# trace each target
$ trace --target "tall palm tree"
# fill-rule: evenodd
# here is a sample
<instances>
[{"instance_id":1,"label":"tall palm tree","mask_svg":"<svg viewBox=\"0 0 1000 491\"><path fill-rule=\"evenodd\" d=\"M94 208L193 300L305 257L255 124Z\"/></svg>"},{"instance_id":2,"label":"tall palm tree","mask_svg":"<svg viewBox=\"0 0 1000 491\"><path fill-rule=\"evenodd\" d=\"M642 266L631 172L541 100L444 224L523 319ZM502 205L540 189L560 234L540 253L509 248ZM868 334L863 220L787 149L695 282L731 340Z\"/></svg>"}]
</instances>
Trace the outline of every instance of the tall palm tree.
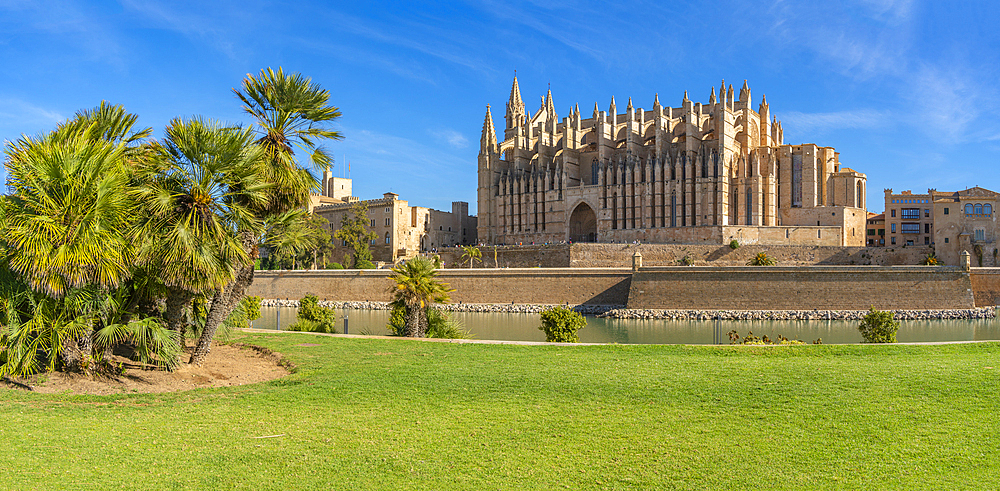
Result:
<instances>
[{"instance_id":1,"label":"tall palm tree","mask_svg":"<svg viewBox=\"0 0 1000 491\"><path fill-rule=\"evenodd\" d=\"M232 89L243 104L244 111L254 118L258 141L266 154L259 174L262 180L270 184L269 199L260 206L248 206L258 218L265 221L293 209L303 207L308 203L310 190L318 189L318 182L308 169L301 166L295 160L296 149L306 154L310 165L320 171L328 168L331 158L319 144L323 140L343 138L331 125L342 115L338 108L329 104L329 92L298 73L286 74L280 69L264 69L256 76L248 74L240 89ZM242 245L249 254L252 263L239 269L234 280L216 294L206 318L205 328L191 359L191 364L200 364L208 352L216 329L240 302L253 280L254 270L252 262L256 259L260 235L250 230L242 230L241 235Z\"/></svg>"},{"instance_id":2,"label":"tall palm tree","mask_svg":"<svg viewBox=\"0 0 1000 491\"><path fill-rule=\"evenodd\" d=\"M394 280L395 285L392 289L394 303L404 306L406 310L406 332L409 337L422 337L426 334L427 322L426 310L434 303L445 303L450 301L448 293L455 291L436 278L437 272L431 262L421 257L416 257L393 268L390 278Z\"/></svg>"},{"instance_id":3,"label":"tall palm tree","mask_svg":"<svg viewBox=\"0 0 1000 491\"><path fill-rule=\"evenodd\" d=\"M239 237L239 231L260 229L261 224L248 209L248 205L260 205L266 202L268 185L257 176L264 149L254 143L255 136L250 130L237 127L226 127L212 121L195 118L190 120L173 119L166 130L166 138L158 149L159 157L164 160L163 171L141 188L140 195L147 208L148 217L143 227L145 240L141 249L140 264L155 271L168 290L165 315L169 327L178 332L182 346L185 323L184 313L194 296L223 288L235 278L237 270L251 262L248 252L243 247Z\"/></svg>"},{"instance_id":4,"label":"tall palm tree","mask_svg":"<svg viewBox=\"0 0 1000 491\"><path fill-rule=\"evenodd\" d=\"M468 259L469 263L469 268L471 269L475 260L481 262L482 255L481 251L478 247L474 246L462 246L463 254L461 257L463 259Z\"/></svg>"}]
</instances>

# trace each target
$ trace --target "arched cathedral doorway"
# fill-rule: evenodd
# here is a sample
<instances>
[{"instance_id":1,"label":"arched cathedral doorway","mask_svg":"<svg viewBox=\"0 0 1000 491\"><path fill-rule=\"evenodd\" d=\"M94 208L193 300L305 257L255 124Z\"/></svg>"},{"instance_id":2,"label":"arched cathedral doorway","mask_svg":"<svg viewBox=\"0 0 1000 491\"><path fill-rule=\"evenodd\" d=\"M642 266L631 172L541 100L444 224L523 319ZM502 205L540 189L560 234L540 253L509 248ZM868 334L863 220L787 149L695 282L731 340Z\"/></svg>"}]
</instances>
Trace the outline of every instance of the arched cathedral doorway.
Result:
<instances>
[{"instance_id":1,"label":"arched cathedral doorway","mask_svg":"<svg viewBox=\"0 0 1000 491\"><path fill-rule=\"evenodd\" d=\"M575 209L571 215L569 228L570 234L570 240L574 242L596 242L597 238L596 228L597 222L595 213L591 207L585 203L580 203Z\"/></svg>"}]
</instances>

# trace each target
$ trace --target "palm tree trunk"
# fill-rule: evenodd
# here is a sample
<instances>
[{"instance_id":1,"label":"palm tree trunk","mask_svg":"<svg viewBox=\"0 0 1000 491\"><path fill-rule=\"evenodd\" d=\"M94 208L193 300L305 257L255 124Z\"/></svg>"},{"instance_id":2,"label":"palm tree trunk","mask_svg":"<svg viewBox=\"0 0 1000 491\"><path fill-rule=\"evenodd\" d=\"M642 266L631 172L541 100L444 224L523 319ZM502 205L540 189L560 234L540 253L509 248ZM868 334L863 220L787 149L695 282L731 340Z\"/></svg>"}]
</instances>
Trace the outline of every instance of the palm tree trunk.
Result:
<instances>
[{"instance_id":1,"label":"palm tree trunk","mask_svg":"<svg viewBox=\"0 0 1000 491\"><path fill-rule=\"evenodd\" d=\"M256 240L252 234L244 232L242 237L243 245L250 253L250 262L238 270L235 279L215 296L207 316L204 328L189 363L195 365L201 365L210 350L211 344L218 329L225 320L232 312L245 295L246 291L253 282L254 274L253 260L257 257Z\"/></svg>"},{"instance_id":2,"label":"palm tree trunk","mask_svg":"<svg viewBox=\"0 0 1000 491\"><path fill-rule=\"evenodd\" d=\"M167 327L172 330L178 333L178 344L183 351L185 345L185 339L187 320L185 315L186 309L190 304L194 296L189 292L183 290L170 288L168 292L164 317L167 322Z\"/></svg>"},{"instance_id":3,"label":"palm tree trunk","mask_svg":"<svg viewBox=\"0 0 1000 491\"><path fill-rule=\"evenodd\" d=\"M415 305L407 306L407 318L406 322L407 326L407 337L425 337L426 333L426 311L417 304Z\"/></svg>"}]
</instances>

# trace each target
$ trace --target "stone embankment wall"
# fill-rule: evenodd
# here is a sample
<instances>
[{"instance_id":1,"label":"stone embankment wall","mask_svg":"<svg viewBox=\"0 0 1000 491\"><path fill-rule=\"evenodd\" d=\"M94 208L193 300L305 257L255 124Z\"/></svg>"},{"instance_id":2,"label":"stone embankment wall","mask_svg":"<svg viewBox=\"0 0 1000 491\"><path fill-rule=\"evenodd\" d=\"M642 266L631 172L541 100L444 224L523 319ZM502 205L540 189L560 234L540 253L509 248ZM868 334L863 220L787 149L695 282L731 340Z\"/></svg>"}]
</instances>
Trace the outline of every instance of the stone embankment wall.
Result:
<instances>
[{"instance_id":1,"label":"stone embankment wall","mask_svg":"<svg viewBox=\"0 0 1000 491\"><path fill-rule=\"evenodd\" d=\"M1000 305L1000 267L994 267L992 268L972 268L970 276L976 304L977 306L984 307L996 306Z\"/></svg>"},{"instance_id":2,"label":"stone embankment wall","mask_svg":"<svg viewBox=\"0 0 1000 491\"><path fill-rule=\"evenodd\" d=\"M439 271L438 277L456 291L450 295L453 303L493 304L504 303L527 304L624 305L628 297L632 270L608 268L597 269L577 268L528 268L524 269L448 269ZM270 299L297 299L313 293L322 300L341 301L389 301L393 283L388 270L325 270L321 271L258 271L248 293Z\"/></svg>"},{"instance_id":3,"label":"stone embankment wall","mask_svg":"<svg viewBox=\"0 0 1000 491\"><path fill-rule=\"evenodd\" d=\"M986 300L975 301L970 276L978 278L979 297L996 299L1000 288L1000 268L975 268L973 276L955 268L933 267L822 266L804 267L695 267L645 267L634 275L627 269L550 268L442 270L438 276L456 290L451 296L453 303L480 304L551 305L555 304L621 306L637 309L711 310L866 310L871 306L886 310L951 310L993 305ZM384 302L390 300L392 283L387 270L332 270L328 271L259 271L248 293L270 299L298 299L308 294L315 294L322 300L341 302Z\"/></svg>"},{"instance_id":4,"label":"stone embankment wall","mask_svg":"<svg viewBox=\"0 0 1000 491\"><path fill-rule=\"evenodd\" d=\"M743 245L734 250L728 245L612 244L572 244L571 267L631 267L632 256L637 250L643 255L643 266L677 266L686 255L692 259L695 266L742 266L762 251L776 260L779 266L848 265L918 265L932 252L932 248L920 246L901 248L872 247L784 246Z\"/></svg>"},{"instance_id":5,"label":"stone embankment wall","mask_svg":"<svg viewBox=\"0 0 1000 491\"><path fill-rule=\"evenodd\" d=\"M884 310L920 310L969 309L975 306L969 274L958 269L926 266L903 266L891 267L861 266L763 267L744 266L740 267L644 267L633 276L627 307L632 309L727 310L866 310L871 306Z\"/></svg>"},{"instance_id":6,"label":"stone embankment wall","mask_svg":"<svg viewBox=\"0 0 1000 491\"><path fill-rule=\"evenodd\" d=\"M765 246L750 244L741 246L735 250L726 245L643 244L579 243L575 244L546 244L515 246L497 246L495 256L493 246L481 246L482 260L476 267L488 268L501 267L519 268L580 267L590 268L609 267L631 267L632 254L638 249L643 256L643 264L647 266L678 266L682 257L689 256L696 266L742 266L760 252L764 252L783 266L814 265L919 265L933 250L926 246L890 247L792 246ZM437 251L447 268L460 268L468 264L461 260L462 250L458 248L444 248Z\"/></svg>"}]
</instances>

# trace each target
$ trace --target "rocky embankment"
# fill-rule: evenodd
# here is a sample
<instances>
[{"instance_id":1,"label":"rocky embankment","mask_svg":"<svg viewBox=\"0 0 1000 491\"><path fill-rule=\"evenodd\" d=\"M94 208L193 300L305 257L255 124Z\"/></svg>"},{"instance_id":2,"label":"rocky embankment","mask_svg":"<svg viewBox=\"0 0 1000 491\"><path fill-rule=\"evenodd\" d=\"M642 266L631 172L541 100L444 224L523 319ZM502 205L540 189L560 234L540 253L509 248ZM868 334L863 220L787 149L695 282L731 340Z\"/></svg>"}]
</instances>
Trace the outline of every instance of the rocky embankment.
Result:
<instances>
[{"instance_id":1,"label":"rocky embankment","mask_svg":"<svg viewBox=\"0 0 1000 491\"><path fill-rule=\"evenodd\" d=\"M597 316L602 317L621 319L703 320L745 320L750 321L773 320L861 320L869 311L855 311L849 310L827 311L814 310L746 311L729 310L721 311L691 310L620 309L613 309ZM991 307L983 308L944 310L894 310L895 318L899 320L957 319L991 319L996 317L996 309Z\"/></svg>"},{"instance_id":2,"label":"rocky embankment","mask_svg":"<svg viewBox=\"0 0 1000 491\"><path fill-rule=\"evenodd\" d=\"M773 320L861 320L868 311L777 310L750 311L732 310L681 310L627 309L620 305L577 305L572 307L575 311L604 318L627 319L702 320L745 320L750 321ZM945 310L894 310L895 318L899 320L953 319L991 319L996 317L996 309L991 307ZM435 306L442 310L458 312L498 313L538 313L556 305L524 304L482 304L454 303ZM355 301L319 301L320 306L344 309L389 310L391 305L387 302ZM298 300L284 299L264 299L261 307L298 307Z\"/></svg>"},{"instance_id":3,"label":"rocky embankment","mask_svg":"<svg viewBox=\"0 0 1000 491\"><path fill-rule=\"evenodd\" d=\"M451 303L447 304L437 304L436 308L447 311L462 312L495 313L538 313L557 305L527 304L486 304ZM320 306L343 309L389 310L391 305L387 302L355 301L319 301ZM576 311L583 314L598 315L617 309L621 310L623 306L619 305L578 305L571 307ZM298 300L284 299L265 299L261 303L262 307L298 307Z\"/></svg>"}]
</instances>

